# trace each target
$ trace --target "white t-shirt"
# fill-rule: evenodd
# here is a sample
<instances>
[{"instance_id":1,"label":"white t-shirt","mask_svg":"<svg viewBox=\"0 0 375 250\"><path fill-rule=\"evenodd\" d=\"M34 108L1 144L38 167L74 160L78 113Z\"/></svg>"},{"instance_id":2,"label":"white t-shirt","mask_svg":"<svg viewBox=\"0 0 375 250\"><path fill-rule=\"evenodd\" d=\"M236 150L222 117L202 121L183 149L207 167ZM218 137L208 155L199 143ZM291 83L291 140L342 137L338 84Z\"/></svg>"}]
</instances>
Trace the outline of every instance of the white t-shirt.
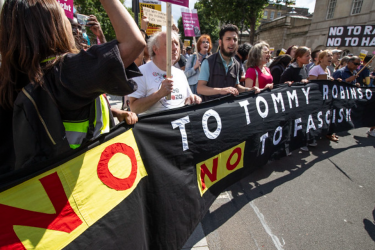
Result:
<instances>
[{"instance_id":1,"label":"white t-shirt","mask_svg":"<svg viewBox=\"0 0 375 250\"><path fill-rule=\"evenodd\" d=\"M171 100L168 100L164 97L154 104L151 108L142 114L145 114L181 107L185 105L185 99L189 97L192 93L185 75L184 72L172 66L171 70L173 82L173 90L171 94ZM154 93L160 89L162 81L166 78L166 71L160 70L152 61L139 67L139 69L144 76L132 78L138 85L138 90L127 96L132 97L139 99L140 98L146 97Z\"/></svg>"},{"instance_id":2,"label":"white t-shirt","mask_svg":"<svg viewBox=\"0 0 375 250\"><path fill-rule=\"evenodd\" d=\"M326 67L327 71L326 73L320 65L317 65L315 66L309 71L309 75L316 76L322 75L327 74L325 75L331 76L330 71L328 67L327 68Z\"/></svg>"}]
</instances>

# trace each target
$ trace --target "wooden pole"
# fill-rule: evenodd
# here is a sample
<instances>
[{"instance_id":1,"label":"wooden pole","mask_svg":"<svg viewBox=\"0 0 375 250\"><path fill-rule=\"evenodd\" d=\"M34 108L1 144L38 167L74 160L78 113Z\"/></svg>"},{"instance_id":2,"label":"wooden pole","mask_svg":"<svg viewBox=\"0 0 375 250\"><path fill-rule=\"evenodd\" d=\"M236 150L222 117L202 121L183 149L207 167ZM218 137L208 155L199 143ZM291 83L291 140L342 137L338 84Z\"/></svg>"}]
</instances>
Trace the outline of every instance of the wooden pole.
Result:
<instances>
[{"instance_id":1,"label":"wooden pole","mask_svg":"<svg viewBox=\"0 0 375 250\"><path fill-rule=\"evenodd\" d=\"M172 10L171 3L166 3L167 25L166 30L167 36L167 41L166 47L167 53L166 57L167 63L167 71L166 69L167 74L167 78L170 78L171 76L172 57L172 38L171 33L172 29L171 14ZM168 100L171 100L171 94L170 94L166 96L167 101Z\"/></svg>"},{"instance_id":2,"label":"wooden pole","mask_svg":"<svg viewBox=\"0 0 375 250\"><path fill-rule=\"evenodd\" d=\"M194 35L193 40L194 49L193 53L195 52L199 52L198 51L196 47L196 38Z\"/></svg>"},{"instance_id":3,"label":"wooden pole","mask_svg":"<svg viewBox=\"0 0 375 250\"><path fill-rule=\"evenodd\" d=\"M375 57L375 55L370 59L372 60L368 61L366 65L358 72L357 73L356 75L358 76L371 62L372 64L372 62Z\"/></svg>"}]
</instances>

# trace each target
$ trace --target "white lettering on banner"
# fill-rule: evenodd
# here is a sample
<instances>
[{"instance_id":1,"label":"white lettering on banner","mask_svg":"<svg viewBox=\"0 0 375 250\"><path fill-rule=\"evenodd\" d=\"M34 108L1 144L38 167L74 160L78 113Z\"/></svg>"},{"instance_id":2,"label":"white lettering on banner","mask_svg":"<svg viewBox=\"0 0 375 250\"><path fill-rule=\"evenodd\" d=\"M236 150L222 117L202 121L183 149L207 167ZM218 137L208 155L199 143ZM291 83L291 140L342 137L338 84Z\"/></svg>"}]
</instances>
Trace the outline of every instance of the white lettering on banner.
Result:
<instances>
[{"instance_id":1,"label":"white lettering on banner","mask_svg":"<svg viewBox=\"0 0 375 250\"><path fill-rule=\"evenodd\" d=\"M357 90L359 94L359 99L363 99L363 95L362 90L361 88L357 88Z\"/></svg>"},{"instance_id":2,"label":"white lettering on banner","mask_svg":"<svg viewBox=\"0 0 375 250\"><path fill-rule=\"evenodd\" d=\"M351 109L346 109L346 121L351 121Z\"/></svg>"},{"instance_id":3,"label":"white lettering on banner","mask_svg":"<svg viewBox=\"0 0 375 250\"><path fill-rule=\"evenodd\" d=\"M249 102L246 100L244 101L239 102L239 105L244 108L246 117L247 125L251 123L250 118L249 112L248 109Z\"/></svg>"},{"instance_id":4,"label":"white lettering on banner","mask_svg":"<svg viewBox=\"0 0 375 250\"><path fill-rule=\"evenodd\" d=\"M332 97L336 99L338 95L338 90L336 85L335 84L332 88Z\"/></svg>"},{"instance_id":5,"label":"white lettering on banner","mask_svg":"<svg viewBox=\"0 0 375 250\"><path fill-rule=\"evenodd\" d=\"M354 29L353 34L355 35L359 35L361 32L361 26L356 26Z\"/></svg>"},{"instance_id":6,"label":"white lettering on banner","mask_svg":"<svg viewBox=\"0 0 375 250\"><path fill-rule=\"evenodd\" d=\"M336 110L334 108L332 116L332 124L335 123L336 114Z\"/></svg>"},{"instance_id":7,"label":"white lettering on banner","mask_svg":"<svg viewBox=\"0 0 375 250\"><path fill-rule=\"evenodd\" d=\"M328 38L327 45L327 47L334 46L340 46L341 42L341 38Z\"/></svg>"},{"instance_id":8,"label":"white lettering on banner","mask_svg":"<svg viewBox=\"0 0 375 250\"><path fill-rule=\"evenodd\" d=\"M343 27L330 27L330 29L329 36L342 35L343 33Z\"/></svg>"},{"instance_id":9,"label":"white lettering on banner","mask_svg":"<svg viewBox=\"0 0 375 250\"><path fill-rule=\"evenodd\" d=\"M329 89L328 85L323 85L323 100L327 100L326 99L328 100L328 95Z\"/></svg>"},{"instance_id":10,"label":"white lettering on banner","mask_svg":"<svg viewBox=\"0 0 375 250\"><path fill-rule=\"evenodd\" d=\"M338 119L338 123L341 123L343 121L344 117L344 115L343 117L344 113L343 115L344 111L345 110L341 109L339 111L339 117L341 118Z\"/></svg>"},{"instance_id":11,"label":"white lettering on banner","mask_svg":"<svg viewBox=\"0 0 375 250\"><path fill-rule=\"evenodd\" d=\"M277 98L275 94L271 94L272 99L274 104L275 113L278 113L277 103L281 103L282 112L286 111L285 110L285 107L282 95L280 92L277 94Z\"/></svg>"},{"instance_id":12,"label":"white lettering on banner","mask_svg":"<svg viewBox=\"0 0 375 250\"><path fill-rule=\"evenodd\" d=\"M269 110L267 102L264 97L260 96L259 95L256 99L256 104L257 110L259 114L262 118L266 118L268 116ZM265 106L265 111L263 112L261 111L260 106L260 102L262 102Z\"/></svg>"},{"instance_id":13,"label":"white lettering on banner","mask_svg":"<svg viewBox=\"0 0 375 250\"><path fill-rule=\"evenodd\" d=\"M351 95L351 99L357 99L356 90L355 88L350 88Z\"/></svg>"},{"instance_id":14,"label":"white lettering on banner","mask_svg":"<svg viewBox=\"0 0 375 250\"><path fill-rule=\"evenodd\" d=\"M292 100L295 100L296 107L299 107L298 98L296 92L296 90L293 90L292 95L288 90L287 93L289 102L289 106L291 110L293 108L292 104Z\"/></svg>"},{"instance_id":15,"label":"white lettering on banner","mask_svg":"<svg viewBox=\"0 0 375 250\"><path fill-rule=\"evenodd\" d=\"M315 123L314 125L313 119L311 113L308 118L307 128L306 129L306 133L309 133L310 129L312 129L316 130Z\"/></svg>"},{"instance_id":16,"label":"white lettering on banner","mask_svg":"<svg viewBox=\"0 0 375 250\"><path fill-rule=\"evenodd\" d=\"M348 35L351 35L351 33L354 28L354 26L347 26L348 31Z\"/></svg>"},{"instance_id":17,"label":"white lettering on banner","mask_svg":"<svg viewBox=\"0 0 375 250\"><path fill-rule=\"evenodd\" d=\"M189 149L187 135L185 127L185 124L190 123L190 121L189 116L187 116L182 118L171 122L173 129L179 127L179 128L181 135L182 139L183 151L185 151Z\"/></svg>"},{"instance_id":18,"label":"white lettering on banner","mask_svg":"<svg viewBox=\"0 0 375 250\"><path fill-rule=\"evenodd\" d=\"M211 109L205 112L202 118L202 124L204 132L207 138L212 139L216 139L220 134L222 127L221 119L219 115L215 110ZM214 117L215 118L217 123L217 127L215 131L213 132L209 131L208 126L208 120L210 117Z\"/></svg>"},{"instance_id":19,"label":"white lettering on banner","mask_svg":"<svg viewBox=\"0 0 375 250\"><path fill-rule=\"evenodd\" d=\"M348 87L345 87L347 96L348 101L350 98Z\"/></svg>"},{"instance_id":20,"label":"white lettering on banner","mask_svg":"<svg viewBox=\"0 0 375 250\"><path fill-rule=\"evenodd\" d=\"M280 126L278 126L275 131L273 138L273 143L275 146L279 144L281 140L282 136L282 127ZM278 132L279 132L279 136L277 140L275 139Z\"/></svg>"},{"instance_id":21,"label":"white lettering on banner","mask_svg":"<svg viewBox=\"0 0 375 250\"><path fill-rule=\"evenodd\" d=\"M365 26L364 36L365 35L371 35L372 26Z\"/></svg>"},{"instance_id":22,"label":"white lettering on banner","mask_svg":"<svg viewBox=\"0 0 375 250\"><path fill-rule=\"evenodd\" d=\"M327 125L329 125L331 122L331 120L329 119L331 111L330 113L330 110L327 110L325 117Z\"/></svg>"},{"instance_id":23,"label":"white lettering on banner","mask_svg":"<svg viewBox=\"0 0 375 250\"><path fill-rule=\"evenodd\" d=\"M261 156L262 155L264 154L265 142L266 138L268 138L268 131L267 133L261 136L260 138L260 142L262 142Z\"/></svg>"},{"instance_id":24,"label":"white lettering on banner","mask_svg":"<svg viewBox=\"0 0 375 250\"><path fill-rule=\"evenodd\" d=\"M361 46L369 46L370 38L371 37L363 37L361 42Z\"/></svg>"},{"instance_id":25,"label":"white lettering on banner","mask_svg":"<svg viewBox=\"0 0 375 250\"><path fill-rule=\"evenodd\" d=\"M309 104L309 95L310 87L308 87L306 91L305 88L302 88L302 90L306 98L306 104Z\"/></svg>"},{"instance_id":26,"label":"white lettering on banner","mask_svg":"<svg viewBox=\"0 0 375 250\"><path fill-rule=\"evenodd\" d=\"M299 130L302 130L302 125L300 125L298 124L302 122L301 118L297 118L299 119L295 119L294 133L294 137L298 136L297 135L297 131Z\"/></svg>"},{"instance_id":27,"label":"white lettering on banner","mask_svg":"<svg viewBox=\"0 0 375 250\"><path fill-rule=\"evenodd\" d=\"M340 88L340 95L341 99L345 99L345 94L344 89L341 85Z\"/></svg>"},{"instance_id":28,"label":"white lettering on banner","mask_svg":"<svg viewBox=\"0 0 375 250\"><path fill-rule=\"evenodd\" d=\"M317 115L317 118L319 122L318 127L318 128L322 128L323 126L323 120L321 119L322 111L319 111Z\"/></svg>"},{"instance_id":29,"label":"white lettering on banner","mask_svg":"<svg viewBox=\"0 0 375 250\"><path fill-rule=\"evenodd\" d=\"M366 89L366 96L367 100L370 100L372 97L372 91L370 89Z\"/></svg>"}]
</instances>

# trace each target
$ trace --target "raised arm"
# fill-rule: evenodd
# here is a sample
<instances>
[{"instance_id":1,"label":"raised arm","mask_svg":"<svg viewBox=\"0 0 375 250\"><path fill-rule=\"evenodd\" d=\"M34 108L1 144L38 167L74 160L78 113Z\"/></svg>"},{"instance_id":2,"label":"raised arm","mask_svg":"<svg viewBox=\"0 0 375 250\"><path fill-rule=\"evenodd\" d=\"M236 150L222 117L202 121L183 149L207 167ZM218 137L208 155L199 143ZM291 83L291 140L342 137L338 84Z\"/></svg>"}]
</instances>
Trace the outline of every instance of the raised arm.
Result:
<instances>
[{"instance_id":1,"label":"raised arm","mask_svg":"<svg viewBox=\"0 0 375 250\"><path fill-rule=\"evenodd\" d=\"M116 37L119 43L118 47L119 47L120 54L124 65L124 67L128 67L138 56L144 48L146 44L139 29L133 19L124 6L121 1L115 0L100 0L109 17L116 34Z\"/></svg>"}]
</instances>

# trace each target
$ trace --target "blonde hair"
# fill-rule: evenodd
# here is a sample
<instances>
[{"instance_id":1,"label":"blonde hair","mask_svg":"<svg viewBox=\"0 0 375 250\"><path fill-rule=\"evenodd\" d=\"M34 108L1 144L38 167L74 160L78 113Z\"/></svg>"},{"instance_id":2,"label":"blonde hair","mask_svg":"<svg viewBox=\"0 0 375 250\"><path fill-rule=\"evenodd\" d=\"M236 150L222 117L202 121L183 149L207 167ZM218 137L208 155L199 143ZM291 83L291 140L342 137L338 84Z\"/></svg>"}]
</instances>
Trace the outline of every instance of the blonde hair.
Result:
<instances>
[{"instance_id":1,"label":"blonde hair","mask_svg":"<svg viewBox=\"0 0 375 250\"><path fill-rule=\"evenodd\" d=\"M265 47L269 48L270 47L269 44L264 41L261 41L253 46L249 52L248 57L247 63L246 65L246 69L251 67L252 68L258 66L261 61L262 57L262 51Z\"/></svg>"},{"instance_id":2,"label":"blonde hair","mask_svg":"<svg viewBox=\"0 0 375 250\"><path fill-rule=\"evenodd\" d=\"M318 60L318 64L320 64L324 57L330 53L332 54L332 51L330 50L326 50L322 51L319 55Z\"/></svg>"}]
</instances>

